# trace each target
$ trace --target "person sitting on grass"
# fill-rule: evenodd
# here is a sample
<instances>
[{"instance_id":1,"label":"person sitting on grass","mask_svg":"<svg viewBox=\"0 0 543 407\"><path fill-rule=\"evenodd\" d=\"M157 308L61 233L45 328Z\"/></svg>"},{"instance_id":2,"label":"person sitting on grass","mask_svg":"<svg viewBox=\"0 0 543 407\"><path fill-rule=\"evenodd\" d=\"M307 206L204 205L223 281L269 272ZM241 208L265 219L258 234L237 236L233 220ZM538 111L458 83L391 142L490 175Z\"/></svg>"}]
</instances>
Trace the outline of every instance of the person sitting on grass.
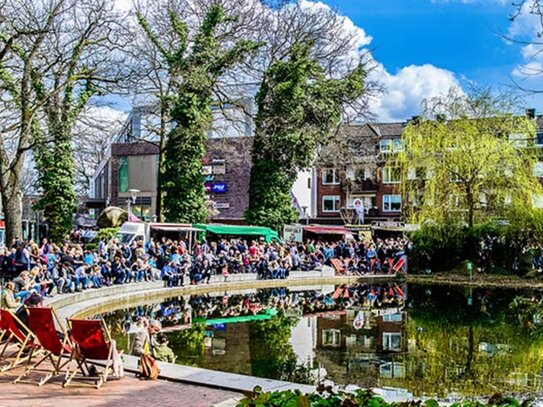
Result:
<instances>
[{"instance_id":1,"label":"person sitting on grass","mask_svg":"<svg viewBox=\"0 0 543 407\"><path fill-rule=\"evenodd\" d=\"M172 349L168 345L169 342L167 336L163 334L159 334L157 338L158 345L154 347L152 351L153 355L156 360L170 363L174 363L176 358Z\"/></svg>"}]
</instances>

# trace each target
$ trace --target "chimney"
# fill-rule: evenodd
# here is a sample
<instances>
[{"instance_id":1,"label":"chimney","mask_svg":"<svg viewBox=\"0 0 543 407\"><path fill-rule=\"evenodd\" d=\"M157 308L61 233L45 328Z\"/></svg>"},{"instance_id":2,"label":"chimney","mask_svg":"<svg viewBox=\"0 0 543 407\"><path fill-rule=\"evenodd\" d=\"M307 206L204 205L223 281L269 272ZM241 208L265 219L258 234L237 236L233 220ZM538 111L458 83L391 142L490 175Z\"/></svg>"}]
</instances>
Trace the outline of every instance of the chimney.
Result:
<instances>
[{"instance_id":1,"label":"chimney","mask_svg":"<svg viewBox=\"0 0 543 407\"><path fill-rule=\"evenodd\" d=\"M525 109L525 114L528 119L535 119L535 114L536 112L534 108L528 108L530 109Z\"/></svg>"}]
</instances>

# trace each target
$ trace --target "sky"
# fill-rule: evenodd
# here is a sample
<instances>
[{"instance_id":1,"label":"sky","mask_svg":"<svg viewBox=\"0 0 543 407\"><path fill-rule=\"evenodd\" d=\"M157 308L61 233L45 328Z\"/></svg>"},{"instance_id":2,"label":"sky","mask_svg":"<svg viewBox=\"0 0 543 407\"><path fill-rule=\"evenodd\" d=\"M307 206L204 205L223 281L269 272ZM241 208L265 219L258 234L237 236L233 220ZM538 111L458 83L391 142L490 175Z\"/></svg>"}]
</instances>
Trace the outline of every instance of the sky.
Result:
<instances>
[{"instance_id":1,"label":"sky","mask_svg":"<svg viewBox=\"0 0 543 407\"><path fill-rule=\"evenodd\" d=\"M386 87L399 95L395 100L389 100L391 95L384 95L385 103L376 109L378 118L385 120L399 120L408 118L420 108L421 99L441 93L445 87L456 86L466 90L471 82L482 87L487 86L518 89L516 85L529 89L543 89L543 79L532 74L543 66L543 56L539 55L536 47L513 42L506 38L513 38L520 41L538 40L537 33L541 28L541 22L524 9L522 14L513 21L508 18L516 11L512 0L320 0L351 20L370 40L367 46L375 60L381 65ZM523 94L523 104L526 108L533 107L543 114L543 95Z\"/></svg>"},{"instance_id":2,"label":"sky","mask_svg":"<svg viewBox=\"0 0 543 407\"><path fill-rule=\"evenodd\" d=\"M543 72L543 42L540 48L528 43L542 40L537 34L542 31L541 21L529 13L528 0L521 14L512 22L509 17L517 11L512 4L516 0L296 0L306 7L314 9L329 7L345 17L347 28L356 31L360 52L370 52L376 66L369 79L380 81L386 91L372 101L371 108L377 120L382 122L403 121L420 112L423 99L444 95L453 87L465 92L473 84L477 86L517 90L521 87L534 90L543 90L543 75L534 75L534 72ZM543 113L543 94L522 93L523 108L536 108L537 113ZM130 10L132 0L115 0L121 9ZM117 99L116 105L126 112L130 104Z\"/></svg>"}]
</instances>

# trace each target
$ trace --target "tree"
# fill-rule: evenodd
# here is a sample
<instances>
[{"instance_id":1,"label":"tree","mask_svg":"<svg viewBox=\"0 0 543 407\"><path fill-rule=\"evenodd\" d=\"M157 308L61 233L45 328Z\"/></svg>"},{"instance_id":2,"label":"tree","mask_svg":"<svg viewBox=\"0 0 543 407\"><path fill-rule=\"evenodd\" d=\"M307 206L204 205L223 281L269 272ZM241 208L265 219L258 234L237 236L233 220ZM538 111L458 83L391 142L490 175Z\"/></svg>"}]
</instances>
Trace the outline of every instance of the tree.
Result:
<instances>
[{"instance_id":1,"label":"tree","mask_svg":"<svg viewBox=\"0 0 543 407\"><path fill-rule=\"evenodd\" d=\"M472 228L475 222L507 217L511 210L519 206L532 206L535 198L539 197L542 190L534 174L535 165L538 160L539 150L534 148L535 124L528 118L500 111L487 91L475 98L458 93L446 103L433 103L433 111L439 113L432 118L423 118L412 121L406 128L402 137L404 149L399 153L390 155L383 170L392 181L399 182L398 192L402 194L403 209L407 219L412 223L465 224Z\"/></svg>"},{"instance_id":2,"label":"tree","mask_svg":"<svg viewBox=\"0 0 543 407\"><path fill-rule=\"evenodd\" d=\"M6 241L9 243L22 232L22 203L21 176L28 153L32 146L32 134L41 105L33 93L33 79L36 72L35 65L40 56L41 49L47 37L52 31L56 19L61 13L66 0L48 1L24 1L5 0L0 9L0 132L2 139L0 146L0 188L6 228Z\"/></svg>"},{"instance_id":3,"label":"tree","mask_svg":"<svg viewBox=\"0 0 543 407\"><path fill-rule=\"evenodd\" d=\"M226 70L245 58L250 52L258 48L259 44L251 41L240 40L228 48L222 41L217 29L222 25L229 22L233 17L226 16L221 6L215 4L208 11L191 46L188 27L174 12L170 12L171 27L177 36L178 42L177 49L169 51L154 34L140 13L139 21L148 36L166 60L168 64L170 78L173 84L173 93L168 99L171 120L175 123L175 127L169 132L165 147L165 160L162 174L164 194L164 208L166 216L169 221L198 223L207 221L207 214L205 204L204 179L201 172L201 165L204 154L206 137L213 118L211 107L213 102L213 89L218 79Z\"/></svg>"},{"instance_id":4,"label":"tree","mask_svg":"<svg viewBox=\"0 0 543 407\"><path fill-rule=\"evenodd\" d=\"M33 87L37 100L42 104L43 118L34 123L33 131L36 142L34 146L36 163L40 174L38 183L42 190L42 197L38 204L49 224L49 237L54 241L61 241L72 228L72 218L77 206L75 184L75 172L73 146L74 129L80 116L95 95L105 92L109 86L117 81L118 71L114 49L121 46L119 35L120 30L113 4L106 0L67 0L56 19L53 29L43 42L39 58L34 65L32 79Z\"/></svg>"},{"instance_id":5,"label":"tree","mask_svg":"<svg viewBox=\"0 0 543 407\"><path fill-rule=\"evenodd\" d=\"M366 72L362 63L343 79L334 79L326 77L323 68L311 54L311 45L294 44L287 59L273 63L265 74L257 96L258 112L256 118L256 131L253 149L253 165L251 170L249 206L245 215L248 223L278 228L284 224L296 221L299 216L292 207L290 192L299 170L310 166L317 146L324 143L334 127L340 123L343 104L361 97L364 92L364 80Z\"/></svg>"}]
</instances>

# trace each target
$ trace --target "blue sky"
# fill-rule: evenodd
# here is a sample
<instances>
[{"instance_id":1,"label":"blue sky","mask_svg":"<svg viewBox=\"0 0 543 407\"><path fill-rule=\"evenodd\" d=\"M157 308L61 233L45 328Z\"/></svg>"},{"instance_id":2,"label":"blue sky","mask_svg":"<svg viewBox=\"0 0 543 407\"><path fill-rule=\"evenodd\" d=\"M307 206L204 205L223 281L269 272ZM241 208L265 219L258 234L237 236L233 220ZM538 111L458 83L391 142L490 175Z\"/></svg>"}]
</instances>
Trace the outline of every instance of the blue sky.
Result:
<instances>
[{"instance_id":1,"label":"blue sky","mask_svg":"<svg viewBox=\"0 0 543 407\"><path fill-rule=\"evenodd\" d=\"M519 67L529 63L537 63L541 57L530 55L530 51L521 45L507 42L500 35L514 35L520 39L529 39L534 37L538 22L526 13L513 23L507 18L515 11L510 0L320 0L349 18L372 39L368 47L372 52L373 56L390 75L395 75L408 65L421 66L426 64L443 70L450 71L464 88L468 81L475 81L478 85L513 86L512 79L526 87L543 89L543 81L520 74ZM533 106L543 112L543 97L526 97L525 104L529 107Z\"/></svg>"},{"instance_id":2,"label":"blue sky","mask_svg":"<svg viewBox=\"0 0 543 407\"><path fill-rule=\"evenodd\" d=\"M345 29L356 33L357 43L370 52L377 68L371 73L371 79L379 81L386 91L369 104L378 121L402 121L420 113L421 103L424 99L444 95L451 87L466 90L471 81L480 86L515 87L514 81L525 88L543 90L543 75L534 76L532 72L543 72L543 52L535 46L508 42L501 35L513 37L519 40L542 40L536 36L541 29L541 22L525 10L513 23L508 18L515 10L512 4L516 0L291 0L298 1L309 10L329 7L346 17ZM533 107L543 114L543 95L523 94L525 108ZM132 101L127 98L105 98L123 111L129 110ZM132 0L115 0L120 9L129 10L132 6ZM243 0L249 3L262 0ZM165 4L168 0L156 0ZM527 6L534 0L527 0Z\"/></svg>"}]
</instances>

